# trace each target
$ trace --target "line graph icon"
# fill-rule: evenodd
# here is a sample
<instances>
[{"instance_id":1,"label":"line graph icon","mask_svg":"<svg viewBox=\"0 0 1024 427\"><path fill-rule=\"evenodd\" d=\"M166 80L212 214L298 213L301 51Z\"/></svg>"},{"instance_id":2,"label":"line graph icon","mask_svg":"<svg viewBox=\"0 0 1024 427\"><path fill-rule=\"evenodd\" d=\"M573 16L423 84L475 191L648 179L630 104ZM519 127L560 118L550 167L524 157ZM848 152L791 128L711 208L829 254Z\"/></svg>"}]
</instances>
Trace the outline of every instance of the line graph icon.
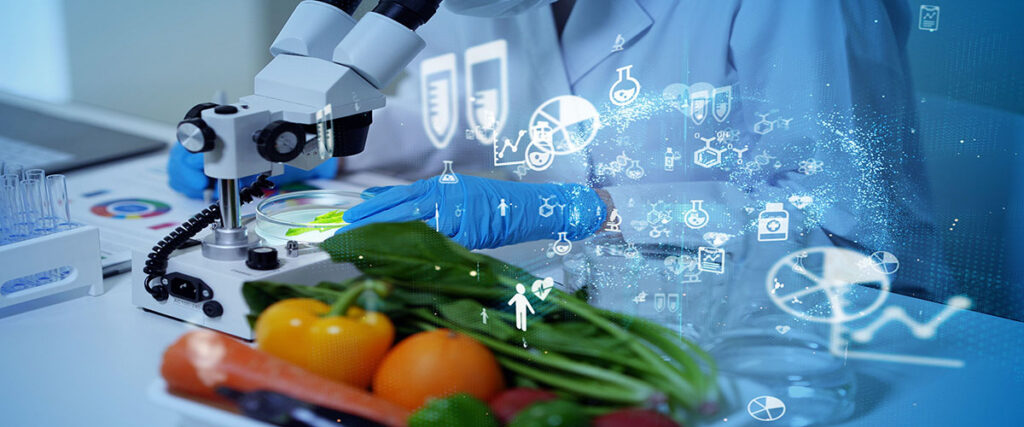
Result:
<instances>
[{"instance_id":1,"label":"line graph icon","mask_svg":"<svg viewBox=\"0 0 1024 427\"><path fill-rule=\"evenodd\" d=\"M514 144L510 138L505 138L499 143L492 144L494 157L494 166L505 166L522 164L525 162L525 145L520 145L523 141L523 137L527 134L527 130L520 130ZM520 146L524 148L523 150L520 150Z\"/></svg>"},{"instance_id":2,"label":"line graph icon","mask_svg":"<svg viewBox=\"0 0 1024 427\"><path fill-rule=\"evenodd\" d=\"M969 308L972 303L969 298L962 296L956 296L949 299L942 311L927 322L921 323L910 317L902 307L890 306L884 309L882 315L867 327L851 333L851 338L855 341L863 343L871 342L876 332L884 326L891 322L896 321L900 322L907 326L912 334L919 339L929 339L934 337L938 327L958 311Z\"/></svg>"},{"instance_id":3,"label":"line graph icon","mask_svg":"<svg viewBox=\"0 0 1024 427\"><path fill-rule=\"evenodd\" d=\"M861 329L853 329L848 322L867 317L880 308L887 298L890 289L889 274L878 269L862 267L872 259L856 251L833 247L818 247L790 254L779 260L770 270L766 278L767 291L774 304L791 315L807 321L831 324L829 347L831 353L839 357L944 367L963 367L963 362L959 360L912 355L874 352L850 348L851 344L869 344L874 338L876 333L890 323L898 322L906 326L912 336L921 340L933 338L941 325L957 312L969 308L973 302L966 296L956 296L949 299L946 306L932 318L923 322L910 317L903 307L891 305L882 309L880 314Z\"/></svg>"}]
</instances>

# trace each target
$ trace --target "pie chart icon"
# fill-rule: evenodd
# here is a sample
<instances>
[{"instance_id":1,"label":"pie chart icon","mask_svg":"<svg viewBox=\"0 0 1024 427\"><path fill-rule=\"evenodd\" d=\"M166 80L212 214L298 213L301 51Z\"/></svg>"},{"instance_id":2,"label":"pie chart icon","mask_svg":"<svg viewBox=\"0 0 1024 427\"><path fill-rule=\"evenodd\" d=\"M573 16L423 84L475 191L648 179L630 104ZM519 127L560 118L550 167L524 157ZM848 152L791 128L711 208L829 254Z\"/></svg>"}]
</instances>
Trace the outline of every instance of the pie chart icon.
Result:
<instances>
[{"instance_id":1,"label":"pie chart icon","mask_svg":"<svg viewBox=\"0 0 1024 427\"><path fill-rule=\"evenodd\" d=\"M886 299L890 286L889 274L866 266L871 264L871 257L856 251L835 247L817 247L789 254L775 263L768 273L766 279L767 292L773 303L787 313L808 321L826 323L843 323L860 318L876 310Z\"/></svg>"},{"instance_id":2,"label":"pie chart icon","mask_svg":"<svg viewBox=\"0 0 1024 427\"><path fill-rule=\"evenodd\" d=\"M880 272L887 274L894 274L899 268L899 261L897 257L891 253L883 251L873 252L871 256L871 263L870 265Z\"/></svg>"},{"instance_id":3,"label":"pie chart icon","mask_svg":"<svg viewBox=\"0 0 1024 427\"><path fill-rule=\"evenodd\" d=\"M755 419L766 422L770 421L774 421L782 417L786 411L786 407L783 401L773 396L759 396L748 402L747 409L749 414Z\"/></svg>"},{"instance_id":4,"label":"pie chart icon","mask_svg":"<svg viewBox=\"0 0 1024 427\"><path fill-rule=\"evenodd\" d=\"M550 126L550 148L554 154L563 155L574 153L586 147L594 138L600 126L600 116L596 109L590 102L583 98L571 95L563 95L551 99L545 102L536 109L530 119L530 128L532 129L536 126Z\"/></svg>"}]
</instances>

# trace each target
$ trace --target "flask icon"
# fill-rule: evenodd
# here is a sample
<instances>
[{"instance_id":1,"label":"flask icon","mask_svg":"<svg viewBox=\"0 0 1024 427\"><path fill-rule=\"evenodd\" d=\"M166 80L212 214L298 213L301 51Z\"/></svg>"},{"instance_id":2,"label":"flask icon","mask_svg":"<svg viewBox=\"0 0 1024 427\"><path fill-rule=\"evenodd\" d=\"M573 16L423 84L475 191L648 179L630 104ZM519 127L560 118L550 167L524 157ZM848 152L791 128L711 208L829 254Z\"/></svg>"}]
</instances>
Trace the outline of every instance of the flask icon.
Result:
<instances>
[{"instance_id":1,"label":"flask icon","mask_svg":"<svg viewBox=\"0 0 1024 427\"><path fill-rule=\"evenodd\" d=\"M558 232L559 237L557 241L553 243L552 249L555 254L562 256L567 255L571 251L572 247L572 243L567 238L567 232Z\"/></svg>"},{"instance_id":2,"label":"flask icon","mask_svg":"<svg viewBox=\"0 0 1024 427\"><path fill-rule=\"evenodd\" d=\"M783 203L766 203L766 209L758 214L758 241L784 241L788 239L789 213L784 209Z\"/></svg>"},{"instance_id":3,"label":"flask icon","mask_svg":"<svg viewBox=\"0 0 1024 427\"><path fill-rule=\"evenodd\" d=\"M636 180L640 179L645 175L645 171L640 165L638 160L631 160L631 166L625 170L625 174L630 178Z\"/></svg>"},{"instance_id":4,"label":"flask icon","mask_svg":"<svg viewBox=\"0 0 1024 427\"><path fill-rule=\"evenodd\" d=\"M683 214L684 223L689 227L693 229L698 229L706 226L709 221L709 215L707 211L703 209L702 205L703 201L701 200L691 200L691 208Z\"/></svg>"},{"instance_id":5,"label":"flask icon","mask_svg":"<svg viewBox=\"0 0 1024 427\"><path fill-rule=\"evenodd\" d=\"M633 65L629 65L617 69L618 75L618 79L612 86L609 92L609 96L612 103L618 106L624 106L633 102L638 95L641 87L639 81L632 77L630 71Z\"/></svg>"},{"instance_id":6,"label":"flask icon","mask_svg":"<svg viewBox=\"0 0 1024 427\"><path fill-rule=\"evenodd\" d=\"M457 175L453 171L453 161L449 160L444 160L444 169L442 173L439 178L439 182L443 184L455 184L459 182Z\"/></svg>"}]
</instances>

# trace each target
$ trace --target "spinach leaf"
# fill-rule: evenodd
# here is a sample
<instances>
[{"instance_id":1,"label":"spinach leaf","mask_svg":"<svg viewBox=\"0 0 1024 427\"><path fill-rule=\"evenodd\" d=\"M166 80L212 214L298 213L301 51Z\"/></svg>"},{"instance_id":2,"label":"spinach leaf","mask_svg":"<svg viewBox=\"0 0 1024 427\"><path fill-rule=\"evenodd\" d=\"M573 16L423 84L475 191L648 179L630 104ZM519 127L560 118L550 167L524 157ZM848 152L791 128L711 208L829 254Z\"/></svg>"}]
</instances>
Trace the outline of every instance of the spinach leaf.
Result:
<instances>
[{"instance_id":1,"label":"spinach leaf","mask_svg":"<svg viewBox=\"0 0 1024 427\"><path fill-rule=\"evenodd\" d=\"M466 329L488 334L502 341L508 341L513 338L515 332L513 328L503 321L499 316L491 315L487 324L482 323L481 318L481 313L484 309L483 305L476 301L467 299L463 299L439 306L438 310L442 317Z\"/></svg>"},{"instance_id":2,"label":"spinach leaf","mask_svg":"<svg viewBox=\"0 0 1024 427\"><path fill-rule=\"evenodd\" d=\"M334 236L321 243L321 247L329 253L334 261L352 263L366 275L391 281L421 284L433 284L438 287L473 287L501 285L510 287L518 283L531 283L536 278L526 271L485 255L473 253L419 221L402 223L379 223L363 226Z\"/></svg>"}]
</instances>

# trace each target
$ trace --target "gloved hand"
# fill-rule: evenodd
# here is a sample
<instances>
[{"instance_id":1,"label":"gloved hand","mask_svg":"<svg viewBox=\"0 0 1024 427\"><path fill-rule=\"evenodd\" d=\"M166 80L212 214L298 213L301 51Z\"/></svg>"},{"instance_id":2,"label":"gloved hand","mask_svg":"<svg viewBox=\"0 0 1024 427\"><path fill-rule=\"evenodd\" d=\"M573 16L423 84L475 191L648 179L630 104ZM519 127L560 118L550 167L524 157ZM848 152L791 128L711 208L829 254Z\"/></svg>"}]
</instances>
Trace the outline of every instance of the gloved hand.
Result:
<instances>
[{"instance_id":1,"label":"gloved hand","mask_svg":"<svg viewBox=\"0 0 1024 427\"><path fill-rule=\"evenodd\" d=\"M438 176L418 181L410 185L389 187L383 190L368 189L366 193L377 194L345 212L344 220L351 224L338 232L377 222L399 222L428 219L428 224L469 249L491 248L533 240L558 238L558 232L566 232L568 240L584 239L597 231L606 218L606 206L594 190L580 184L535 184L503 181L456 174L459 182L448 184L439 182ZM439 217L435 217L435 208Z\"/></svg>"},{"instance_id":2,"label":"gloved hand","mask_svg":"<svg viewBox=\"0 0 1024 427\"><path fill-rule=\"evenodd\" d=\"M169 184L171 188L193 199L201 199L210 182L208 178L203 173L203 154L190 153L179 144L175 144L171 150L167 166ZM336 175L338 168L337 159L330 159L312 170L308 171L286 165L284 173L270 178L276 185L280 185L312 179L325 178L332 178ZM241 186L247 185L253 181L254 177L248 177L240 181Z\"/></svg>"}]
</instances>

